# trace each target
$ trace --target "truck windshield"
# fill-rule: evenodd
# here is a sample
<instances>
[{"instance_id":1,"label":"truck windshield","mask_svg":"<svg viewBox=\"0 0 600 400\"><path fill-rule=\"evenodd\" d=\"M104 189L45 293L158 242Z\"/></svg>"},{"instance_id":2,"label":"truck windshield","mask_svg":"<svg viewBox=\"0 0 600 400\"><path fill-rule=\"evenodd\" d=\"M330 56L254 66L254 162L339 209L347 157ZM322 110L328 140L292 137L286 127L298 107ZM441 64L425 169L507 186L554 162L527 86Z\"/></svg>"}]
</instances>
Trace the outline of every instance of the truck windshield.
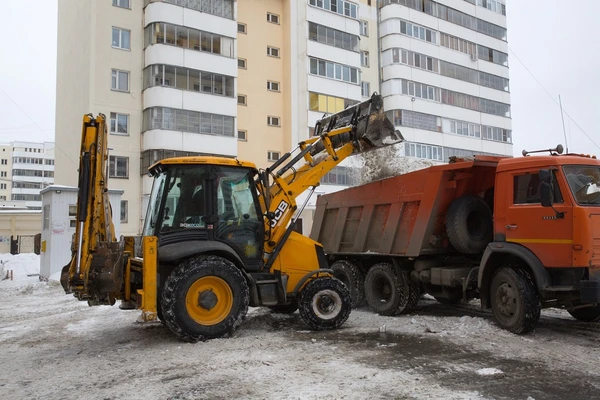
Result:
<instances>
[{"instance_id":1,"label":"truck windshield","mask_svg":"<svg viewBox=\"0 0 600 400\"><path fill-rule=\"evenodd\" d=\"M578 165L572 165L570 166L564 166L564 172L568 182L571 191L577 203L581 205L600 205L600 166Z\"/></svg>"}]
</instances>

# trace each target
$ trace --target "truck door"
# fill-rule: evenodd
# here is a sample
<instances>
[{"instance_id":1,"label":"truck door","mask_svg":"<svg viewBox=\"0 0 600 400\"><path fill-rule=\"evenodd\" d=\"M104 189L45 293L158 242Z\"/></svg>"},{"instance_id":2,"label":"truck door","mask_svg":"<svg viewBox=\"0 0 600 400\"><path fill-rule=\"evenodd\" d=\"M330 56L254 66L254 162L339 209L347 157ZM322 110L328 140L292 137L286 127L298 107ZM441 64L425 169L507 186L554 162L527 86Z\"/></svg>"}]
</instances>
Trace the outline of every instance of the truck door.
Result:
<instances>
[{"instance_id":1,"label":"truck door","mask_svg":"<svg viewBox=\"0 0 600 400\"><path fill-rule=\"evenodd\" d=\"M512 192L509 185L506 216L504 229L507 241L521 244L531 250L541 261L545 267L555 267L568 266L572 264L573 222L572 207L569 203L569 198L561 193L567 193L563 181L560 177L560 171L553 171L554 198L553 207L542 207L541 202L540 182L537 169L525 172L519 171L512 174Z\"/></svg>"}]
</instances>

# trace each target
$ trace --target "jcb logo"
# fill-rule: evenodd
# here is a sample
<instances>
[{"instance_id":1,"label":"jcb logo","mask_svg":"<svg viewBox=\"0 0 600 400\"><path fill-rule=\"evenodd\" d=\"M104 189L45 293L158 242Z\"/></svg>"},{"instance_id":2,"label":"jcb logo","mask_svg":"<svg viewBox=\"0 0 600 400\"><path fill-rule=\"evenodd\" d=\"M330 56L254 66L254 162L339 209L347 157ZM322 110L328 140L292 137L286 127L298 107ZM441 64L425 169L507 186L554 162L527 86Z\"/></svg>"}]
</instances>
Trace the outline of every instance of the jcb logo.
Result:
<instances>
[{"instance_id":1,"label":"jcb logo","mask_svg":"<svg viewBox=\"0 0 600 400\"><path fill-rule=\"evenodd\" d=\"M274 213L274 218L271 220L270 225L271 223L271 228L274 228L282 217L289 206L289 204L283 200L279 203L279 204L277 208Z\"/></svg>"}]
</instances>

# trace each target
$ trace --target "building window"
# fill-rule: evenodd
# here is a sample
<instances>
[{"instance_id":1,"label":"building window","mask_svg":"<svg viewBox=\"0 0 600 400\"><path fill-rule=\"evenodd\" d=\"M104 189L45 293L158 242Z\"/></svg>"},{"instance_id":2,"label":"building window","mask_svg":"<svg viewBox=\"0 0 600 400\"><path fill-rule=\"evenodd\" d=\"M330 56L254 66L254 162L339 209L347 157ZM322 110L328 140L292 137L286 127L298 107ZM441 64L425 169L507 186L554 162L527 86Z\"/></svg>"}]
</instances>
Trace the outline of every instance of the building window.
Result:
<instances>
[{"instance_id":1,"label":"building window","mask_svg":"<svg viewBox=\"0 0 600 400\"><path fill-rule=\"evenodd\" d=\"M237 137L238 141L247 141L247 131L245 130L238 130L237 133Z\"/></svg>"},{"instance_id":2,"label":"building window","mask_svg":"<svg viewBox=\"0 0 600 400\"><path fill-rule=\"evenodd\" d=\"M271 91L274 91L279 92L280 90L280 86L279 82L269 81L267 81L267 89Z\"/></svg>"},{"instance_id":3,"label":"building window","mask_svg":"<svg viewBox=\"0 0 600 400\"><path fill-rule=\"evenodd\" d=\"M144 28L144 47L154 44L166 44L188 49L217 54L230 58L234 58L234 40L233 38L181 26L165 23L153 23Z\"/></svg>"},{"instance_id":4,"label":"building window","mask_svg":"<svg viewBox=\"0 0 600 400\"><path fill-rule=\"evenodd\" d=\"M274 151L268 151L268 161L273 162L278 161L280 157L280 152Z\"/></svg>"},{"instance_id":5,"label":"building window","mask_svg":"<svg viewBox=\"0 0 600 400\"><path fill-rule=\"evenodd\" d=\"M143 113L143 132L154 129L160 129L185 132L194 133L219 135L222 136L235 137L235 118L231 116L227 116L215 114L204 113L193 111L160 107L146 108Z\"/></svg>"},{"instance_id":6,"label":"building window","mask_svg":"<svg viewBox=\"0 0 600 400\"><path fill-rule=\"evenodd\" d=\"M405 146L405 155L407 156L419 158L439 161L443 161L442 147L438 146L406 142L404 146Z\"/></svg>"},{"instance_id":7,"label":"building window","mask_svg":"<svg viewBox=\"0 0 600 400\"><path fill-rule=\"evenodd\" d=\"M332 79L358 84L358 69L352 67L314 58L310 58L310 73L314 75L318 75Z\"/></svg>"},{"instance_id":8,"label":"building window","mask_svg":"<svg viewBox=\"0 0 600 400\"><path fill-rule=\"evenodd\" d=\"M238 105L247 105L247 96L245 95L238 95L237 98L238 99L237 101Z\"/></svg>"},{"instance_id":9,"label":"building window","mask_svg":"<svg viewBox=\"0 0 600 400\"><path fill-rule=\"evenodd\" d=\"M112 72L111 89L117 91L129 92L129 72L117 70L113 69Z\"/></svg>"},{"instance_id":10,"label":"building window","mask_svg":"<svg viewBox=\"0 0 600 400\"><path fill-rule=\"evenodd\" d=\"M365 81L362 81L361 84L361 95L364 97L369 97L370 95L370 83Z\"/></svg>"},{"instance_id":11,"label":"building window","mask_svg":"<svg viewBox=\"0 0 600 400\"><path fill-rule=\"evenodd\" d=\"M368 37L368 22L363 20L361 20L360 23L360 35Z\"/></svg>"},{"instance_id":12,"label":"building window","mask_svg":"<svg viewBox=\"0 0 600 400\"><path fill-rule=\"evenodd\" d=\"M246 34L247 32L247 28L246 24L242 23L238 23L237 26L237 32L240 33Z\"/></svg>"},{"instance_id":13,"label":"building window","mask_svg":"<svg viewBox=\"0 0 600 400\"><path fill-rule=\"evenodd\" d=\"M128 135L128 126L129 116L130 115L112 112L110 114L110 133L118 135Z\"/></svg>"},{"instance_id":14,"label":"building window","mask_svg":"<svg viewBox=\"0 0 600 400\"><path fill-rule=\"evenodd\" d=\"M245 69L247 68L247 61L246 59L238 58L238 68Z\"/></svg>"},{"instance_id":15,"label":"building window","mask_svg":"<svg viewBox=\"0 0 600 400\"><path fill-rule=\"evenodd\" d=\"M279 16L275 14L269 13L267 13L267 21L271 23L278 24L279 24Z\"/></svg>"},{"instance_id":16,"label":"building window","mask_svg":"<svg viewBox=\"0 0 600 400\"><path fill-rule=\"evenodd\" d=\"M469 123L464 121L460 121L450 120L450 132L456 134L472 137L481 138L481 126L478 124Z\"/></svg>"},{"instance_id":17,"label":"building window","mask_svg":"<svg viewBox=\"0 0 600 400\"><path fill-rule=\"evenodd\" d=\"M2 165L6 165L8 164L8 160L6 159L2 159L1 162Z\"/></svg>"},{"instance_id":18,"label":"building window","mask_svg":"<svg viewBox=\"0 0 600 400\"><path fill-rule=\"evenodd\" d=\"M165 65L152 65L144 69L143 74L143 89L155 86L166 86L186 90L230 97L234 97L234 92L235 86L234 77L180 67L176 67Z\"/></svg>"},{"instance_id":19,"label":"building window","mask_svg":"<svg viewBox=\"0 0 600 400\"><path fill-rule=\"evenodd\" d=\"M486 140L499 141L499 142L512 143L512 132L509 130L497 127L483 126L482 129L482 138Z\"/></svg>"},{"instance_id":20,"label":"building window","mask_svg":"<svg viewBox=\"0 0 600 400\"><path fill-rule=\"evenodd\" d=\"M354 19L358 19L358 5L344 0L331 1L325 0L309 0L309 4L320 8L340 14Z\"/></svg>"},{"instance_id":21,"label":"building window","mask_svg":"<svg viewBox=\"0 0 600 400\"><path fill-rule=\"evenodd\" d=\"M0 189L5 189L7 188L7 184L3 183L0 184Z\"/></svg>"},{"instance_id":22,"label":"building window","mask_svg":"<svg viewBox=\"0 0 600 400\"><path fill-rule=\"evenodd\" d=\"M41 195L29 194L12 194L11 199L14 201L41 201Z\"/></svg>"},{"instance_id":23,"label":"building window","mask_svg":"<svg viewBox=\"0 0 600 400\"><path fill-rule=\"evenodd\" d=\"M268 116L267 119L267 125L279 127L280 125L280 118L278 117Z\"/></svg>"},{"instance_id":24,"label":"building window","mask_svg":"<svg viewBox=\"0 0 600 400\"><path fill-rule=\"evenodd\" d=\"M361 65L367 67L369 66L369 52L367 51L362 51L360 52L361 58Z\"/></svg>"},{"instance_id":25,"label":"building window","mask_svg":"<svg viewBox=\"0 0 600 400\"><path fill-rule=\"evenodd\" d=\"M351 34L311 22L309 22L309 39L315 41L347 50L358 52L359 50L359 37Z\"/></svg>"},{"instance_id":26,"label":"building window","mask_svg":"<svg viewBox=\"0 0 600 400\"><path fill-rule=\"evenodd\" d=\"M267 55L272 57L276 57L279 58L280 56L280 51L279 49L274 47L268 46L267 49Z\"/></svg>"},{"instance_id":27,"label":"building window","mask_svg":"<svg viewBox=\"0 0 600 400\"><path fill-rule=\"evenodd\" d=\"M129 158L120 156L109 156L109 178L128 178L128 164Z\"/></svg>"},{"instance_id":28,"label":"building window","mask_svg":"<svg viewBox=\"0 0 600 400\"><path fill-rule=\"evenodd\" d=\"M112 5L115 6L123 8L130 8L130 0L112 0Z\"/></svg>"},{"instance_id":29,"label":"building window","mask_svg":"<svg viewBox=\"0 0 600 400\"><path fill-rule=\"evenodd\" d=\"M0 173L0 177L7 177L7 172L5 171L1 171Z\"/></svg>"},{"instance_id":30,"label":"building window","mask_svg":"<svg viewBox=\"0 0 600 400\"><path fill-rule=\"evenodd\" d=\"M128 219L128 201L126 200L121 200L120 205L120 222L125 223L127 223Z\"/></svg>"},{"instance_id":31,"label":"building window","mask_svg":"<svg viewBox=\"0 0 600 400\"><path fill-rule=\"evenodd\" d=\"M342 167L338 166L326 174L320 181L321 184L352 186L359 184L360 178L360 170L356 168Z\"/></svg>"},{"instance_id":32,"label":"building window","mask_svg":"<svg viewBox=\"0 0 600 400\"><path fill-rule=\"evenodd\" d=\"M425 99L440 102L440 89L436 87L416 82L409 81L405 80L401 80L401 87L399 92L403 94L412 96L412 97ZM394 87L394 84L391 85Z\"/></svg>"},{"instance_id":33,"label":"building window","mask_svg":"<svg viewBox=\"0 0 600 400\"><path fill-rule=\"evenodd\" d=\"M336 113L341 111L350 106L358 103L358 101L335 97L333 96L309 92L309 110L321 112L326 113Z\"/></svg>"},{"instance_id":34,"label":"building window","mask_svg":"<svg viewBox=\"0 0 600 400\"><path fill-rule=\"evenodd\" d=\"M115 48L130 50L130 31L121 28L113 27L112 30L112 47Z\"/></svg>"}]
</instances>

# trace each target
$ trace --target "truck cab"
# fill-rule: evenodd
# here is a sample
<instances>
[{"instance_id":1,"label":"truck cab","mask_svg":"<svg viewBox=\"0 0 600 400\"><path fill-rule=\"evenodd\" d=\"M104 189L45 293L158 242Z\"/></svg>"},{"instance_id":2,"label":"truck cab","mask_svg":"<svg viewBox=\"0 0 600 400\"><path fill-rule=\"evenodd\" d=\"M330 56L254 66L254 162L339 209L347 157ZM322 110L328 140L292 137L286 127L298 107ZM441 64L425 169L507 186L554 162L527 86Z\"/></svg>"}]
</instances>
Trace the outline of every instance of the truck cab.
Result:
<instances>
[{"instance_id":1,"label":"truck cab","mask_svg":"<svg viewBox=\"0 0 600 400\"><path fill-rule=\"evenodd\" d=\"M594 157L570 154L506 159L501 160L497 167L494 208L494 237L487 250L479 274L479 286L482 293L482 305L494 307L494 298L490 285L493 273L500 263L520 266L535 282L542 304L567 307L577 319L585 319L584 314L596 314L600 297L600 162Z\"/></svg>"}]
</instances>

